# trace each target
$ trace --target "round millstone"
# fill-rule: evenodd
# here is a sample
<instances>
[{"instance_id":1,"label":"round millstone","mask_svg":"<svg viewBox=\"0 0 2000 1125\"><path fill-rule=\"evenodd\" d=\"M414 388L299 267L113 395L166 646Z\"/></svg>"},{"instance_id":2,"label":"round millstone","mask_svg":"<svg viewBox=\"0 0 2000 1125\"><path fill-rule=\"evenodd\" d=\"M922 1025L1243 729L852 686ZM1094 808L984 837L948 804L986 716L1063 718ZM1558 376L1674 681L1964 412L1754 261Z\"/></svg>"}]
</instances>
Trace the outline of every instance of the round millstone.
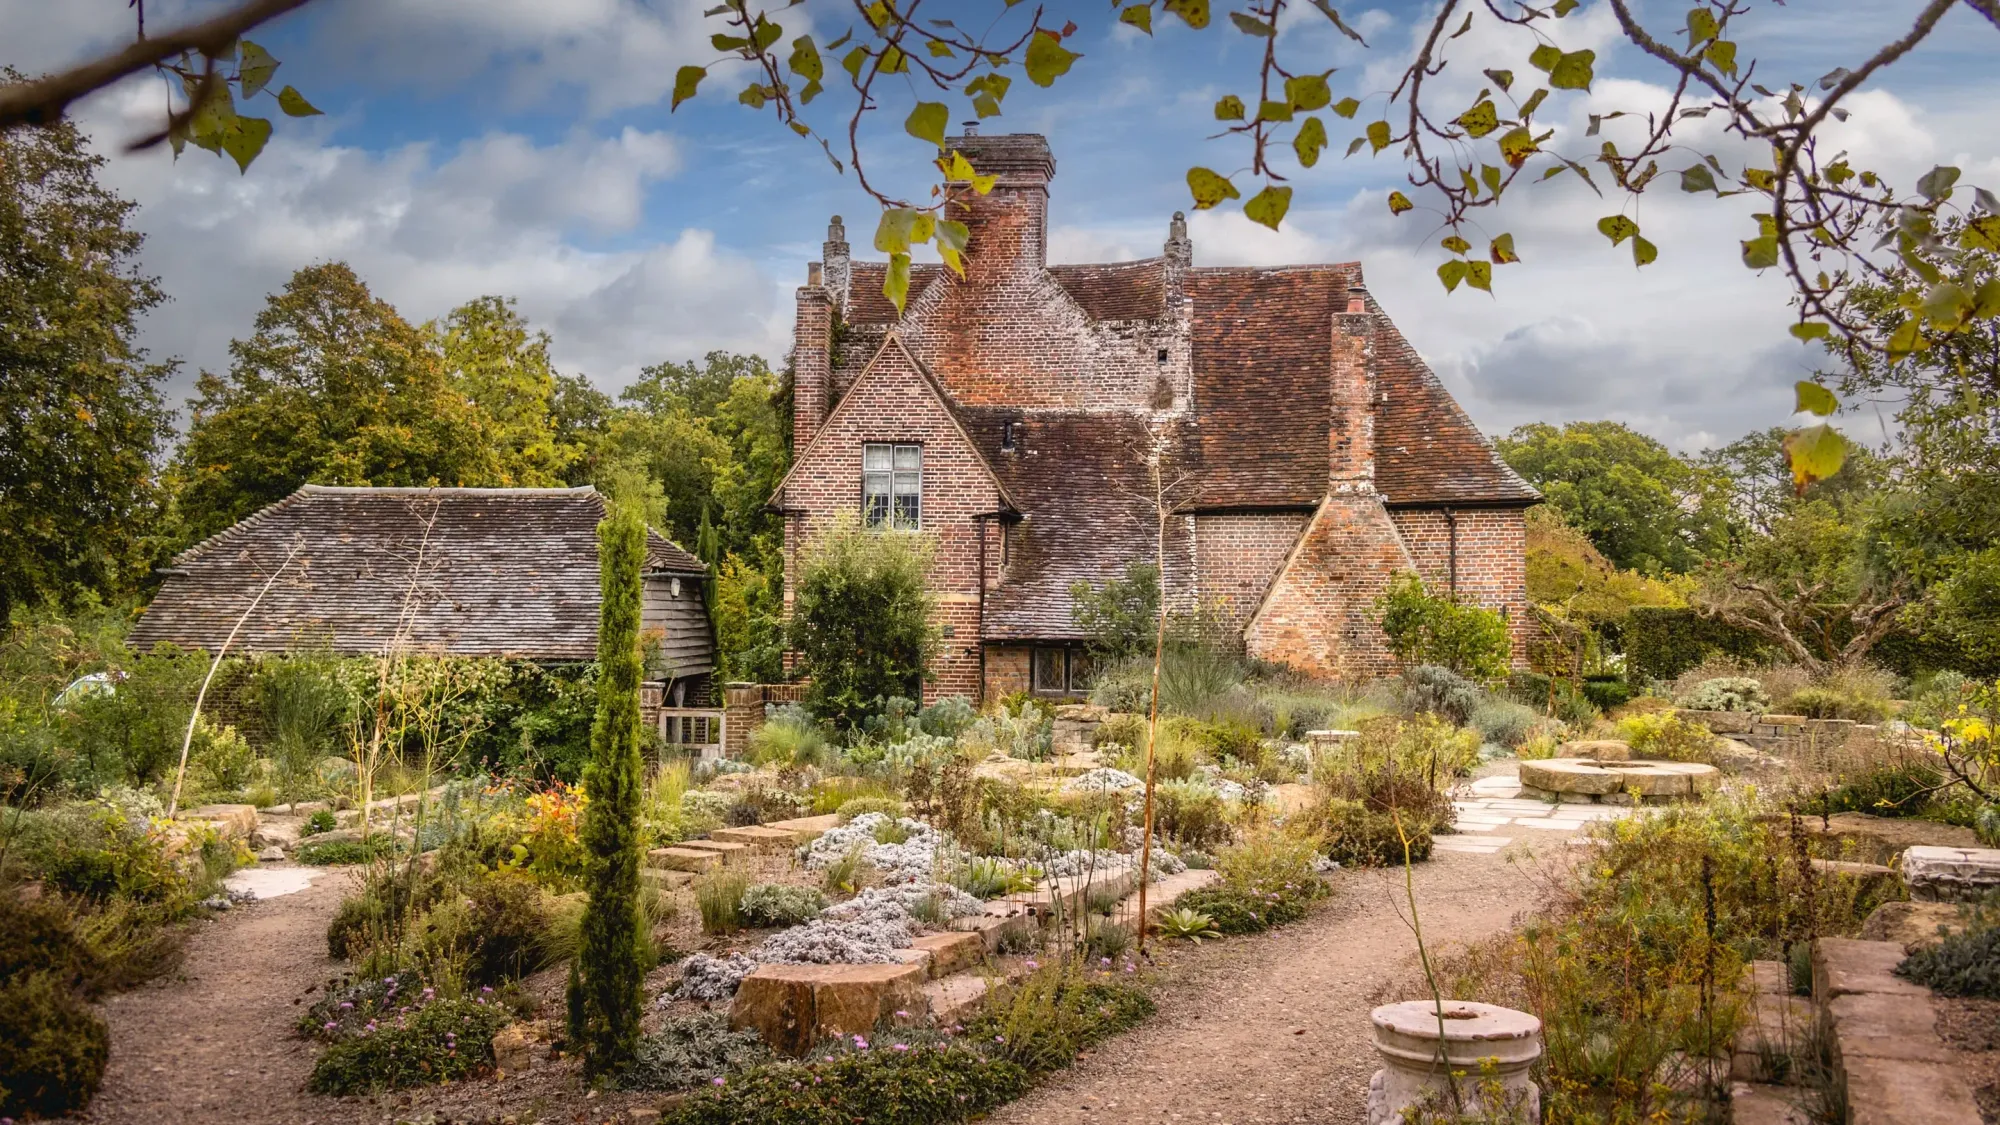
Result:
<instances>
[{"instance_id":1,"label":"round millstone","mask_svg":"<svg viewBox=\"0 0 2000 1125\"><path fill-rule=\"evenodd\" d=\"M1715 767L1703 764L1649 760L1617 761L1593 759L1553 759L1520 763L1520 780L1523 786L1558 794L1600 797L1635 792L1645 799L1656 800L1695 797L1715 787L1720 775Z\"/></svg>"}]
</instances>

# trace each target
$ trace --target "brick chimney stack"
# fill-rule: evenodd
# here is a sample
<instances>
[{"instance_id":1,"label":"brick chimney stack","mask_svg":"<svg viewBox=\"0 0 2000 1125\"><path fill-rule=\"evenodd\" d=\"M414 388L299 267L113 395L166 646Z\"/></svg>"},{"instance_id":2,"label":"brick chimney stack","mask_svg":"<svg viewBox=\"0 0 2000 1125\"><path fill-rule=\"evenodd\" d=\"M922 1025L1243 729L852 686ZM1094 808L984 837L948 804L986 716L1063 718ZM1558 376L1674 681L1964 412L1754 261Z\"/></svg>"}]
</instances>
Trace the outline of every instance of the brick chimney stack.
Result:
<instances>
[{"instance_id":1,"label":"brick chimney stack","mask_svg":"<svg viewBox=\"0 0 2000 1125\"><path fill-rule=\"evenodd\" d=\"M1350 284L1344 310L1332 316L1332 342L1329 378L1330 421L1329 430L1329 491L1335 495L1375 496L1374 378L1372 347L1375 326L1366 291L1357 275Z\"/></svg>"},{"instance_id":2,"label":"brick chimney stack","mask_svg":"<svg viewBox=\"0 0 2000 1125\"><path fill-rule=\"evenodd\" d=\"M826 240L823 244L823 283L828 291L835 307L844 311L847 305L851 272L850 249L841 215L833 215L830 220Z\"/></svg>"},{"instance_id":3,"label":"brick chimney stack","mask_svg":"<svg viewBox=\"0 0 2000 1125\"><path fill-rule=\"evenodd\" d=\"M946 150L962 153L978 175L998 177L993 189L981 196L966 182L948 184L948 203L941 217L963 222L968 226L967 283L993 285L1033 278L1046 265L1048 188L1056 167L1045 137L1031 134L985 136L972 132L947 140Z\"/></svg>"}]
</instances>

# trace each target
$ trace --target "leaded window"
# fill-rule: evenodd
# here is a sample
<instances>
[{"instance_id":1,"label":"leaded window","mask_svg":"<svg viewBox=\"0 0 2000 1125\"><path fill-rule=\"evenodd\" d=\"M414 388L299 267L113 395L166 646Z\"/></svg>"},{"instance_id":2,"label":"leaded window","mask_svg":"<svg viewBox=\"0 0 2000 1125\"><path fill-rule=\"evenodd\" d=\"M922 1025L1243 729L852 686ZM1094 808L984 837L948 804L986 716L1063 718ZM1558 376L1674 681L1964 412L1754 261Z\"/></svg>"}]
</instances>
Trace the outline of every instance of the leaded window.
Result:
<instances>
[{"instance_id":1,"label":"leaded window","mask_svg":"<svg viewBox=\"0 0 2000 1125\"><path fill-rule=\"evenodd\" d=\"M890 527L903 530L916 530L920 525L922 461L922 447L917 444L868 443L864 445L862 493L864 521L870 527Z\"/></svg>"}]
</instances>

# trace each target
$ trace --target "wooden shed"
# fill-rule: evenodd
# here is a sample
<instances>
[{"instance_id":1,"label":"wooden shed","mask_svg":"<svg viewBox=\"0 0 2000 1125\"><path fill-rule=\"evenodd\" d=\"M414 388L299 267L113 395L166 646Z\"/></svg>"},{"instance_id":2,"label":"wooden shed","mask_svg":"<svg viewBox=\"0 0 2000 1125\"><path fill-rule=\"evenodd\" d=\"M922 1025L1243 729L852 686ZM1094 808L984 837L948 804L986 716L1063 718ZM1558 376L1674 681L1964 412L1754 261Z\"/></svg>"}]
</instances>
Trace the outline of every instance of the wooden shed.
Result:
<instances>
[{"instance_id":1,"label":"wooden shed","mask_svg":"<svg viewBox=\"0 0 2000 1125\"><path fill-rule=\"evenodd\" d=\"M594 661L601 604L597 528L608 507L594 488L387 488L308 485L177 556L130 638L141 649L162 642L213 652L227 641L232 653L287 651L310 644L348 655L408 651L566 663ZM649 528L642 629L658 646L665 672L662 703L671 706L703 705L711 699L716 647L705 603L706 567L690 553Z\"/></svg>"}]
</instances>

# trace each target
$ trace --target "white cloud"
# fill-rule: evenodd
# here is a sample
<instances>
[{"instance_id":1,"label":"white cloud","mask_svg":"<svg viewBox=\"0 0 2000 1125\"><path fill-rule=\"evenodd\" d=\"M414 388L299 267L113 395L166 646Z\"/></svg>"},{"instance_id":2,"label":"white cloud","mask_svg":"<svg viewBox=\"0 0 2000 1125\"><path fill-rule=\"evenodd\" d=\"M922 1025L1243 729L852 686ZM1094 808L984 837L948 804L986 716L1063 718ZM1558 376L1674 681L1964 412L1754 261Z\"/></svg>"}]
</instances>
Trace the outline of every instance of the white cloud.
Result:
<instances>
[{"instance_id":1,"label":"white cloud","mask_svg":"<svg viewBox=\"0 0 2000 1125\"><path fill-rule=\"evenodd\" d=\"M228 339L247 334L264 298L301 266L332 259L348 261L374 290L413 320L428 319L482 293L518 297L523 313L554 336L556 360L565 370L582 370L607 388L624 384L645 364L726 347L778 354L786 338L774 285L745 257L721 245L708 230L679 230L658 246L635 242L650 191L679 168L679 150L672 136L632 129L605 138L579 133L547 145L507 132L476 137L450 149L416 143L377 153L326 142L335 125L310 122L280 131L246 177L231 164L191 148L177 164L164 151L113 159L103 176L110 187L142 203L135 220L148 237L142 259L175 300L147 320L143 338L156 354L182 356L192 367L226 367ZM95 136L122 139L157 111L141 88L127 87L97 102L82 122ZM584 236L615 245L592 249Z\"/></svg>"}]
</instances>

